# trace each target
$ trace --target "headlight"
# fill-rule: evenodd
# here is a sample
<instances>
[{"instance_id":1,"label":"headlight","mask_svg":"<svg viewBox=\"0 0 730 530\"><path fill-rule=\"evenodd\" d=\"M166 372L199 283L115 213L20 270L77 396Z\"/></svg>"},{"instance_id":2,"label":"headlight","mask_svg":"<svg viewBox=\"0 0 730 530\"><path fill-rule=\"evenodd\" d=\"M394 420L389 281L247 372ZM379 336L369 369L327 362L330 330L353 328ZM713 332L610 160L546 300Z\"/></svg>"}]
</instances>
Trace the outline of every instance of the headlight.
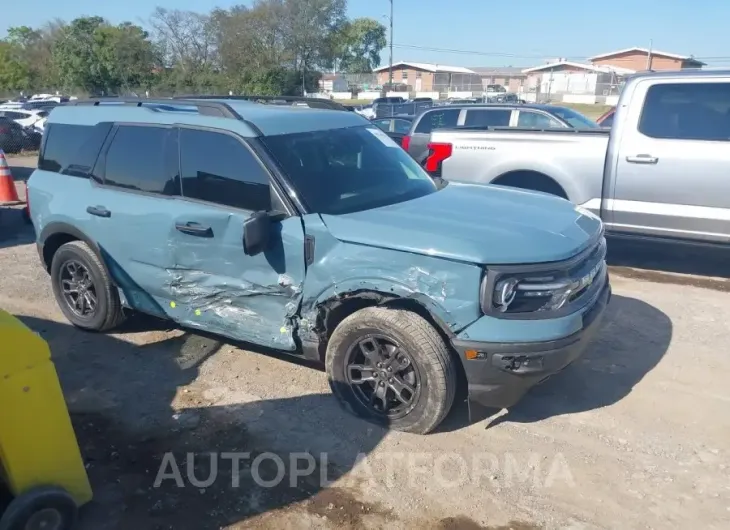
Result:
<instances>
[{"instance_id":1,"label":"headlight","mask_svg":"<svg viewBox=\"0 0 730 530\"><path fill-rule=\"evenodd\" d=\"M587 256L583 255L578 260L571 260L562 267L558 265L555 269L537 271L533 266L531 272L527 266L520 269L511 267L488 269L483 279L481 293L482 309L485 314L501 315L515 315L558 311L578 302L585 293L592 292L597 283L601 283L606 274L605 253L605 242L596 247Z\"/></svg>"},{"instance_id":2,"label":"headlight","mask_svg":"<svg viewBox=\"0 0 730 530\"><path fill-rule=\"evenodd\" d=\"M503 312L507 311L507 310L514 300L517 292L516 288L519 282L516 278L511 278L502 280L497 283L493 294L493 302L498 311Z\"/></svg>"},{"instance_id":3,"label":"headlight","mask_svg":"<svg viewBox=\"0 0 730 530\"><path fill-rule=\"evenodd\" d=\"M502 313L520 313L551 310L559 309L565 305L578 288L577 282L571 282L566 280L560 281L555 277L541 277L512 277L496 281L493 297L494 309Z\"/></svg>"}]
</instances>

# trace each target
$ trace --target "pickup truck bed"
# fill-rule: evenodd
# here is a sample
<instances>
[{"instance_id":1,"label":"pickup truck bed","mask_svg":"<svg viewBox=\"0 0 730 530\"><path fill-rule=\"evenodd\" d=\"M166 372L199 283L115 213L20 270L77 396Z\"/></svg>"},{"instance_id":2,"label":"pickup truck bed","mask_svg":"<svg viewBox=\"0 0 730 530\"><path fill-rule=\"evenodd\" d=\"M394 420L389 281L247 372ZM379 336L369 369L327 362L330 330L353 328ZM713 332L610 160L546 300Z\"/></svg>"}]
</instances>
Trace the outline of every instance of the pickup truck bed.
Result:
<instances>
[{"instance_id":1,"label":"pickup truck bed","mask_svg":"<svg viewBox=\"0 0 730 530\"><path fill-rule=\"evenodd\" d=\"M460 127L434 130L431 135L425 167L431 173L444 179L511 186L550 193L563 197L601 216L609 233L626 236L698 243L730 244L730 71L724 70L684 70L642 73L630 77L623 88L611 129L571 130L508 129L504 128L477 129Z\"/></svg>"},{"instance_id":2,"label":"pickup truck bed","mask_svg":"<svg viewBox=\"0 0 730 530\"><path fill-rule=\"evenodd\" d=\"M533 184L530 188L565 196L576 204L583 205L599 216L600 211L604 165L609 139L609 131L600 129L585 130L567 129L539 130L502 127L487 129L476 129L458 128L435 130L431 136L431 143L452 144L452 154L441 163L441 177L447 180L455 180L486 184L491 183L502 184L519 179ZM550 186L547 180L542 188L533 176L531 180L529 173L549 175L554 184ZM571 174L578 174L582 176L581 182L573 182ZM559 193L558 185L564 193ZM569 175L565 168L571 169Z\"/></svg>"}]
</instances>

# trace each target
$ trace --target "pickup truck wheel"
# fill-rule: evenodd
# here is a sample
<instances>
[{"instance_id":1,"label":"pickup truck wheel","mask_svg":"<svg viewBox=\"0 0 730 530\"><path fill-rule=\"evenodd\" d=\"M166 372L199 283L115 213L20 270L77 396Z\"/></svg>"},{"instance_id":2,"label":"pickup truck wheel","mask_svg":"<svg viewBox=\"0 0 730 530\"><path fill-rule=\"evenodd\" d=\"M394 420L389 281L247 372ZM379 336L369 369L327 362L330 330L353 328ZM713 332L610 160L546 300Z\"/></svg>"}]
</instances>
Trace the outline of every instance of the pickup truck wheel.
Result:
<instances>
[{"instance_id":1,"label":"pickup truck wheel","mask_svg":"<svg viewBox=\"0 0 730 530\"><path fill-rule=\"evenodd\" d=\"M381 307L368 307L360 310L345 318L334 331L328 344L325 363L331 389L346 410L380 425L387 426L396 430L420 434L426 434L438 426L452 408L457 383L456 371L453 359L439 333L421 316L406 310Z\"/></svg>"},{"instance_id":2,"label":"pickup truck wheel","mask_svg":"<svg viewBox=\"0 0 730 530\"><path fill-rule=\"evenodd\" d=\"M105 331L120 325L125 317L118 293L100 259L84 241L71 241L61 246L54 254L50 270L53 291L58 304L65 316L74 326L91 331Z\"/></svg>"}]
</instances>

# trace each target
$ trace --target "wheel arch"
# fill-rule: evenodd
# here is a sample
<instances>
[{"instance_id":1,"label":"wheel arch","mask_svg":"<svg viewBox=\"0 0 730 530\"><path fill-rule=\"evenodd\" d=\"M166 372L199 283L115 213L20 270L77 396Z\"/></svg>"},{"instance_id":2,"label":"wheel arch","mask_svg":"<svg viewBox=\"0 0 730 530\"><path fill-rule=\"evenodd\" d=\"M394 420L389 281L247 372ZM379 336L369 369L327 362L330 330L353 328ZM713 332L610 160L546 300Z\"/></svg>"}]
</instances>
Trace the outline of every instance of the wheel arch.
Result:
<instances>
[{"instance_id":1,"label":"wheel arch","mask_svg":"<svg viewBox=\"0 0 730 530\"><path fill-rule=\"evenodd\" d=\"M334 331L341 322L350 315L361 309L368 307L386 307L403 309L411 311L419 315L435 328L447 345L450 345L450 339L455 336L454 332L440 315L421 301L415 298L372 289L361 289L333 296L319 302L307 314L306 319L310 321L311 331L316 335L317 349L308 355L318 361L324 361L328 341Z\"/></svg>"},{"instance_id":2,"label":"wheel arch","mask_svg":"<svg viewBox=\"0 0 730 530\"><path fill-rule=\"evenodd\" d=\"M512 170L501 174L492 180L490 184L516 187L521 189L525 189L550 193L569 200L569 194L565 187L554 178L543 172L535 170Z\"/></svg>"},{"instance_id":3,"label":"wheel arch","mask_svg":"<svg viewBox=\"0 0 730 530\"><path fill-rule=\"evenodd\" d=\"M58 249L63 245L72 241L82 241L88 245L97 255L105 266L100 247L89 237L85 233L74 226L64 222L55 222L48 225L42 230L39 239L39 252L43 265L47 272L50 272L53 257Z\"/></svg>"}]
</instances>

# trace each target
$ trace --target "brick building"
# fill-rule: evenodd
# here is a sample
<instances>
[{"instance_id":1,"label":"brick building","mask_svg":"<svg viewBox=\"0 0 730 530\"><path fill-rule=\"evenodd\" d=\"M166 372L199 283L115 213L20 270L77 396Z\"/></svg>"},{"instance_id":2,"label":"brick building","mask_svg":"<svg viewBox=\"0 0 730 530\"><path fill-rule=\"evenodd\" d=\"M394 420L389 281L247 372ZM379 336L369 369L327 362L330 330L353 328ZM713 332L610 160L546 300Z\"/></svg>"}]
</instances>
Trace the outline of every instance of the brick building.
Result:
<instances>
[{"instance_id":1,"label":"brick building","mask_svg":"<svg viewBox=\"0 0 730 530\"><path fill-rule=\"evenodd\" d=\"M483 86L486 87L490 85L501 85L509 92L518 93L525 83L527 78L527 74L523 73L524 68L520 67L471 67L470 69L477 73L481 77Z\"/></svg>"},{"instance_id":2,"label":"brick building","mask_svg":"<svg viewBox=\"0 0 730 530\"><path fill-rule=\"evenodd\" d=\"M588 61L595 66L607 66L618 67L636 71L649 70L677 70L689 68L701 68L706 64L690 56L682 55L637 47L634 47L589 57Z\"/></svg>"},{"instance_id":3,"label":"brick building","mask_svg":"<svg viewBox=\"0 0 730 530\"><path fill-rule=\"evenodd\" d=\"M408 85L409 90L417 92L432 92L481 90L482 84L481 77L472 70L462 67L425 63L421 63L401 61L393 64L393 83ZM377 74L378 84L383 85L389 83L390 66L386 65L375 69L373 73Z\"/></svg>"}]
</instances>

